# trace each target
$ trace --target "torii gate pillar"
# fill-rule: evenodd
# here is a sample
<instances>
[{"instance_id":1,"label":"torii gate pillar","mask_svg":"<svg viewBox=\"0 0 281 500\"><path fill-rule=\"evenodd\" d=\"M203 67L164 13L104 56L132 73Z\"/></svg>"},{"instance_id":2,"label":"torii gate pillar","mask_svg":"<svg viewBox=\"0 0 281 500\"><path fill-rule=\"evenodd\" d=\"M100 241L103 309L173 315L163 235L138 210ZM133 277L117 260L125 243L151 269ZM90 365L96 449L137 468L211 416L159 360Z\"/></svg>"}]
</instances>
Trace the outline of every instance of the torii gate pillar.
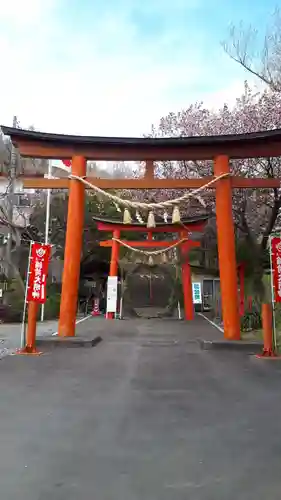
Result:
<instances>
[{"instance_id":1,"label":"torii gate pillar","mask_svg":"<svg viewBox=\"0 0 281 500\"><path fill-rule=\"evenodd\" d=\"M232 188L230 176L218 181L216 187L216 209L217 231L220 277L221 294L224 329L224 337L229 340L240 340L240 323L238 297L237 267L236 262L234 227L232 209ZM229 160L227 156L222 155L215 158L214 167L214 174L217 176L230 173Z\"/></svg>"},{"instance_id":2,"label":"torii gate pillar","mask_svg":"<svg viewBox=\"0 0 281 500\"><path fill-rule=\"evenodd\" d=\"M75 336L75 329L77 308L79 281L84 219L85 201L85 186L81 181L70 179L67 224L64 260L60 313L58 333L60 337L68 337ZM86 161L84 157L80 156L74 156L72 160L72 174L83 178L86 174Z\"/></svg>"},{"instance_id":3,"label":"torii gate pillar","mask_svg":"<svg viewBox=\"0 0 281 500\"><path fill-rule=\"evenodd\" d=\"M194 320L194 309L192 293L192 279L188 253L190 248L186 242L181 245L181 251L183 259L182 268L182 284L184 304L184 316L186 320ZM188 234L187 232L182 232L181 235L182 238L187 238Z\"/></svg>"}]
</instances>

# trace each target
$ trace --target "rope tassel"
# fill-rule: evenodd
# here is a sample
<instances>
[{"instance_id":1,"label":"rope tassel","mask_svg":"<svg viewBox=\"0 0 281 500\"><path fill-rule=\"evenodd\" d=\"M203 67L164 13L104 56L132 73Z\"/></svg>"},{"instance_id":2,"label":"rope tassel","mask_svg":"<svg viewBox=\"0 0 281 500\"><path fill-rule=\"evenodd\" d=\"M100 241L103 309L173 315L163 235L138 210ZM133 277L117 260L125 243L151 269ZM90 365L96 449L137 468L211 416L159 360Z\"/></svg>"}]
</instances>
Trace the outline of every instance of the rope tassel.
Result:
<instances>
[{"instance_id":1,"label":"rope tassel","mask_svg":"<svg viewBox=\"0 0 281 500\"><path fill-rule=\"evenodd\" d=\"M165 209L164 215L163 213L163 218L165 223L168 223L168 213Z\"/></svg>"},{"instance_id":2,"label":"rope tassel","mask_svg":"<svg viewBox=\"0 0 281 500\"><path fill-rule=\"evenodd\" d=\"M173 224L177 224L181 222L181 220L179 208L178 206L175 206L173 210L172 218L172 222Z\"/></svg>"},{"instance_id":3,"label":"rope tassel","mask_svg":"<svg viewBox=\"0 0 281 500\"><path fill-rule=\"evenodd\" d=\"M137 209L136 214L136 218L139 223L143 224L144 222L144 221L139 211Z\"/></svg>"},{"instance_id":4,"label":"rope tassel","mask_svg":"<svg viewBox=\"0 0 281 500\"><path fill-rule=\"evenodd\" d=\"M129 210L127 209L129 208L125 208L123 216L123 223L126 224L131 224L132 222L132 218Z\"/></svg>"},{"instance_id":5,"label":"rope tassel","mask_svg":"<svg viewBox=\"0 0 281 500\"><path fill-rule=\"evenodd\" d=\"M168 262L166 253L165 251L162 255L162 263L165 264Z\"/></svg>"},{"instance_id":6,"label":"rope tassel","mask_svg":"<svg viewBox=\"0 0 281 500\"><path fill-rule=\"evenodd\" d=\"M154 260L152 256L150 254L148 261L149 266L153 266L154 264Z\"/></svg>"},{"instance_id":7,"label":"rope tassel","mask_svg":"<svg viewBox=\"0 0 281 500\"><path fill-rule=\"evenodd\" d=\"M155 217L153 212L151 210L148 215L147 226L148 228L152 228L156 227Z\"/></svg>"},{"instance_id":8,"label":"rope tassel","mask_svg":"<svg viewBox=\"0 0 281 500\"><path fill-rule=\"evenodd\" d=\"M119 212L120 213L122 211L120 207L117 203L114 202L115 207L118 213Z\"/></svg>"}]
</instances>

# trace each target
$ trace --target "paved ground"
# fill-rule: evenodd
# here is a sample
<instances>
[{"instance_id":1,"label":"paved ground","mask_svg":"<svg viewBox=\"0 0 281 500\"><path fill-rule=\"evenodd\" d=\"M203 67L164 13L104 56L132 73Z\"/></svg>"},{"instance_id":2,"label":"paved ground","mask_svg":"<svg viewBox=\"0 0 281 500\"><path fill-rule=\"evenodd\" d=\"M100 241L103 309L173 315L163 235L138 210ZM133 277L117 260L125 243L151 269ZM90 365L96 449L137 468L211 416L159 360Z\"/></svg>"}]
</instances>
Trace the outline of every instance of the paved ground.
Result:
<instances>
[{"instance_id":1,"label":"paved ground","mask_svg":"<svg viewBox=\"0 0 281 500\"><path fill-rule=\"evenodd\" d=\"M21 324L17 323L18 324L0 324L0 359L4 356L14 351L15 349L20 348L21 330ZM51 321L37 322L37 336L40 337L50 336L53 333L57 331L58 327L58 321L54 320ZM81 317L76 320L81 322Z\"/></svg>"},{"instance_id":2,"label":"paved ground","mask_svg":"<svg viewBox=\"0 0 281 500\"><path fill-rule=\"evenodd\" d=\"M92 349L56 349L40 357L6 356L0 363L0 491L2 500L75 500L79 499L112 500L263 500L279 500L281 488L280 462L281 450L281 400L280 396L281 374L281 363L259 361L240 353L200 351L195 338L219 335L202 318L191 325L182 322L149 320L141 321L106 322L105 341ZM78 327L86 335L105 328L103 321L91 319Z\"/></svg>"}]
</instances>

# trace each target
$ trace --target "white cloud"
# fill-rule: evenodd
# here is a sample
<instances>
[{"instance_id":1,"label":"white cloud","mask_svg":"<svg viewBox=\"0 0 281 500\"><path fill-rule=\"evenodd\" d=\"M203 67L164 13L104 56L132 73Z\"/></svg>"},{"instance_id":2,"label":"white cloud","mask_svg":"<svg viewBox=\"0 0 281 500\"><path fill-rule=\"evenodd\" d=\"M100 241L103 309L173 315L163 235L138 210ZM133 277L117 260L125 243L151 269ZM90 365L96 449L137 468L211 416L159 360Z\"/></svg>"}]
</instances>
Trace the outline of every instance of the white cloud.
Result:
<instances>
[{"instance_id":1,"label":"white cloud","mask_svg":"<svg viewBox=\"0 0 281 500\"><path fill-rule=\"evenodd\" d=\"M71 30L58 19L57 12L62 0L11 0L4 5L4 0L0 0L1 13L0 34L2 76L0 82L1 105L0 110L0 123L10 124L14 115L18 116L23 127L33 125L38 129L46 131L95 135L141 135L149 131L151 124L170 111L174 111L203 98L212 105L216 102L221 103L239 93L239 87L243 88L243 77L228 78L225 82L220 82L218 67L196 48L196 39L180 45L180 35L172 30L160 36L155 44L141 43L134 25L129 19L128 10L120 10L112 15L108 13L83 30ZM197 90L198 84L210 80L212 84L211 92L203 93ZM154 0L150 5L155 8L158 0ZM225 66L232 67L232 63L224 61ZM168 50L177 43L177 50ZM175 0L178 6L184 0Z\"/></svg>"},{"instance_id":2,"label":"white cloud","mask_svg":"<svg viewBox=\"0 0 281 500\"><path fill-rule=\"evenodd\" d=\"M43 0L0 0L0 16L1 24L9 23L10 27L17 26L17 27L22 26L26 27L31 25L38 21L38 20L42 20L44 16L51 12L54 5L56 4L54 0L41 1Z\"/></svg>"}]
</instances>

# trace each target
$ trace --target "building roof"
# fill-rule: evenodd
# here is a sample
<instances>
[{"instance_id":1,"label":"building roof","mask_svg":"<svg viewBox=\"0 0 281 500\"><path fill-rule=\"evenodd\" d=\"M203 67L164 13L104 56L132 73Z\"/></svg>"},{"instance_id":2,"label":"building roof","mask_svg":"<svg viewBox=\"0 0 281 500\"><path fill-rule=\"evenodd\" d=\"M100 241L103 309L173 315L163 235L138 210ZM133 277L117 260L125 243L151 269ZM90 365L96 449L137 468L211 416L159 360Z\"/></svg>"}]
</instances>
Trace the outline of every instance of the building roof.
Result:
<instances>
[{"instance_id":1,"label":"building roof","mask_svg":"<svg viewBox=\"0 0 281 500\"><path fill-rule=\"evenodd\" d=\"M124 224L122 218L105 218L93 216L92 218L95 222L113 226L116 225L124 225L124 230L129 227L143 228L147 229L145 224L146 223L142 224L134 218L134 216L132 213L132 220L131 224ZM204 214L200 215L194 215L196 216L182 218L181 224L173 224L173 227L178 226L185 226L183 225L189 226L196 225L199 223L205 223L211 216L211 214ZM168 216L167 223L159 216L155 215L156 227L161 228L165 228L165 226L172 226L172 218Z\"/></svg>"}]
</instances>

